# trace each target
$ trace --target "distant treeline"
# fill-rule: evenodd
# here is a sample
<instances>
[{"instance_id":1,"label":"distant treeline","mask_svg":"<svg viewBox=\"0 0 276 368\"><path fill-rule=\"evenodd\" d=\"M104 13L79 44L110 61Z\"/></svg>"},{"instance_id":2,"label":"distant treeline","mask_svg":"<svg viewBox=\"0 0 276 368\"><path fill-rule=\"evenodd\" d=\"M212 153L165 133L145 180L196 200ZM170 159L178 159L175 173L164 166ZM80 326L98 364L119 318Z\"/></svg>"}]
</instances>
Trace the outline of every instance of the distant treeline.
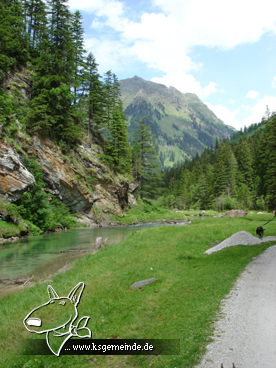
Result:
<instances>
[{"instance_id":1,"label":"distant treeline","mask_svg":"<svg viewBox=\"0 0 276 368\"><path fill-rule=\"evenodd\" d=\"M230 139L216 139L215 147L205 148L204 152L179 167L170 169L164 174L165 192L159 203L163 203L171 207L186 208L211 209L219 210L236 208L255 209L276 209L276 113L270 114L267 109L266 116L261 123L252 125L234 134Z\"/></svg>"}]
</instances>

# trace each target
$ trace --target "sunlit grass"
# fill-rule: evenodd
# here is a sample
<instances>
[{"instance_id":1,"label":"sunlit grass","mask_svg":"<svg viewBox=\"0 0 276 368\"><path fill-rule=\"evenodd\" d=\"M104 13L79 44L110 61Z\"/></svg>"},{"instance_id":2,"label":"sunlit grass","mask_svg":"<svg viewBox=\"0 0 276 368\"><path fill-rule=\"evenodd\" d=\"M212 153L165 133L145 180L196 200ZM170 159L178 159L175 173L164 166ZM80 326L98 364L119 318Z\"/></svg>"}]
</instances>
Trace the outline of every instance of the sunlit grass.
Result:
<instances>
[{"instance_id":1,"label":"sunlit grass","mask_svg":"<svg viewBox=\"0 0 276 368\"><path fill-rule=\"evenodd\" d=\"M94 338L106 339L111 338L168 338L181 340L181 354L177 356L66 356L58 358L54 356L39 356L39 367L148 367L178 367L184 368L194 367L204 352L207 341L213 330L213 322L222 299L230 290L235 280L247 264L273 243L251 246L240 246L228 248L210 255L203 254L208 244L217 240L221 241L238 231L245 230L254 235L256 228L273 216L250 214L245 218L195 219L190 226L163 227L139 230L131 235L123 242L103 249L76 262L73 268L62 275L55 277L52 285L60 295L64 296L80 281L84 281L86 286L78 309L80 317L86 315L92 317L88 325ZM16 355L21 339L39 337L29 333L24 327L22 322L27 313L35 307L47 301L46 283L26 290L22 293L12 295L0 300L0 321L1 325L0 336L0 367L36 367L33 357ZM132 283L153 277L159 280L142 288L134 289L130 287ZM266 235L276 235L275 225L272 221L267 228ZM62 317L56 314L57 321Z\"/></svg>"}]
</instances>

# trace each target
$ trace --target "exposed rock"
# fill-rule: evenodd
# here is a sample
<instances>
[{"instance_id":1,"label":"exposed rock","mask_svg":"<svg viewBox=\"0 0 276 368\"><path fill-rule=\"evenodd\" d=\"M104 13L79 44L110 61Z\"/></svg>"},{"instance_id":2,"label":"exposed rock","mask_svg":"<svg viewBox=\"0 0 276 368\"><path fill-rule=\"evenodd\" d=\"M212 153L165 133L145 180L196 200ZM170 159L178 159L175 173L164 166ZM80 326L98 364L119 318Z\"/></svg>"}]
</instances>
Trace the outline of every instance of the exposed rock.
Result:
<instances>
[{"instance_id":1,"label":"exposed rock","mask_svg":"<svg viewBox=\"0 0 276 368\"><path fill-rule=\"evenodd\" d=\"M32 145L34 153L39 163L42 167L44 177L43 179L49 192L54 195L57 195L62 202L66 204L70 209L76 212L88 210L92 209L93 201L87 188L83 184L81 180L77 180L77 176L79 173L71 165L66 163L62 158L62 155L59 149L48 139L42 139L34 135Z\"/></svg>"},{"instance_id":2,"label":"exposed rock","mask_svg":"<svg viewBox=\"0 0 276 368\"><path fill-rule=\"evenodd\" d=\"M207 212L203 210L203 212L202 210L199 214L199 216L205 216L203 215Z\"/></svg>"},{"instance_id":3,"label":"exposed rock","mask_svg":"<svg viewBox=\"0 0 276 368\"><path fill-rule=\"evenodd\" d=\"M139 186L139 182L137 181L130 183L128 193L128 203L133 205L137 204L137 195Z\"/></svg>"},{"instance_id":4,"label":"exposed rock","mask_svg":"<svg viewBox=\"0 0 276 368\"><path fill-rule=\"evenodd\" d=\"M102 241L102 237L97 237L96 240L94 250L97 250L106 246L107 237L104 241L104 242Z\"/></svg>"},{"instance_id":5,"label":"exposed rock","mask_svg":"<svg viewBox=\"0 0 276 368\"><path fill-rule=\"evenodd\" d=\"M77 222L84 224L89 227L97 227L96 221L82 214L80 214L76 216Z\"/></svg>"},{"instance_id":6,"label":"exposed rock","mask_svg":"<svg viewBox=\"0 0 276 368\"><path fill-rule=\"evenodd\" d=\"M228 247L239 245L249 245L247 246L259 244L266 242L272 241L276 241L276 237L274 236L270 236L260 239L245 231L241 231L234 234L217 245L205 251L205 254L210 254L214 252L216 252Z\"/></svg>"},{"instance_id":7,"label":"exposed rock","mask_svg":"<svg viewBox=\"0 0 276 368\"><path fill-rule=\"evenodd\" d=\"M130 286L132 287L141 287L145 285L149 284L157 280L156 278L152 278L150 279L144 280L136 282L135 283Z\"/></svg>"},{"instance_id":8,"label":"exposed rock","mask_svg":"<svg viewBox=\"0 0 276 368\"><path fill-rule=\"evenodd\" d=\"M223 216L224 217L243 217L247 216L247 212L244 210L232 210L230 211Z\"/></svg>"},{"instance_id":9,"label":"exposed rock","mask_svg":"<svg viewBox=\"0 0 276 368\"><path fill-rule=\"evenodd\" d=\"M214 243L211 243L206 246L210 247L213 247L220 243L219 241L215 241Z\"/></svg>"},{"instance_id":10,"label":"exposed rock","mask_svg":"<svg viewBox=\"0 0 276 368\"><path fill-rule=\"evenodd\" d=\"M18 142L21 146L28 154L33 153L42 169L43 175L43 179L46 185L46 190L51 194L56 196L74 212L82 213L85 217L80 217L78 221L86 223L90 226L101 225L110 225L109 219L105 218L104 214L123 215L123 210L128 210L131 204L135 204L139 183L134 183L128 182L122 177L116 176L105 166L100 161L96 154L102 153L102 148L94 144L90 145L81 145L77 147L68 156L64 156L58 147L47 138L42 138L34 135L31 139L26 139L22 142ZM25 160L25 156L19 150L18 154L15 149L8 142L0 143L0 197L11 202L17 201L30 186L35 185L35 180L33 176L26 168L24 164ZM100 215L95 212L93 208L95 205L101 211Z\"/></svg>"},{"instance_id":11,"label":"exposed rock","mask_svg":"<svg viewBox=\"0 0 276 368\"><path fill-rule=\"evenodd\" d=\"M32 90L32 84L30 76L28 73L30 74L30 72L26 70L17 70L14 72L7 72L3 74L3 87L6 91L10 92L11 90L15 88L20 91L22 96L26 102L30 98Z\"/></svg>"},{"instance_id":12,"label":"exposed rock","mask_svg":"<svg viewBox=\"0 0 276 368\"><path fill-rule=\"evenodd\" d=\"M33 176L26 168L21 162L17 153L12 147L5 143L0 142L0 197L7 201L14 202L21 198L22 194L31 187L35 185L35 180Z\"/></svg>"}]
</instances>

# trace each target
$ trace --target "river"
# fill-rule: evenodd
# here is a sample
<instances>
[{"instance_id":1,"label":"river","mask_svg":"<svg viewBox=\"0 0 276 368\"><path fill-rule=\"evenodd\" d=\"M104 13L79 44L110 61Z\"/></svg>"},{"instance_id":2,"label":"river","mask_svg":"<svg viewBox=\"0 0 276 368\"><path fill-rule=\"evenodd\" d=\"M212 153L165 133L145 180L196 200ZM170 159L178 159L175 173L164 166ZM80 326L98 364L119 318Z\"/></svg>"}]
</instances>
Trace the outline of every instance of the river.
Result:
<instances>
[{"instance_id":1,"label":"river","mask_svg":"<svg viewBox=\"0 0 276 368\"><path fill-rule=\"evenodd\" d=\"M133 226L126 226L103 228L76 228L64 231L38 236L28 236L23 238L18 241L11 243L4 243L0 249L0 277L4 275L12 279L21 278L27 278L34 275L36 280L45 278L71 262L88 254L87 252L67 252L61 253L61 251L72 250L92 250L95 245L96 238L101 236L104 241L107 237L107 245L115 244L122 241L131 233L145 227L154 227L162 225L162 223L149 223L147 224L141 224ZM179 223L179 225L185 225L188 223Z\"/></svg>"}]
</instances>

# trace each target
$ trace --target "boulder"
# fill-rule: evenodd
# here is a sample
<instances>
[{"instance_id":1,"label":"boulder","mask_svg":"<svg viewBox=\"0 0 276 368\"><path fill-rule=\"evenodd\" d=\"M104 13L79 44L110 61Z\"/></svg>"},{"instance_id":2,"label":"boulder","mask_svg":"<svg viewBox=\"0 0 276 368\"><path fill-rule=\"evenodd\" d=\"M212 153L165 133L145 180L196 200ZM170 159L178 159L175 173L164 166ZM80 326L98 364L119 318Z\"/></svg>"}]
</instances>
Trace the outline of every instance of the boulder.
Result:
<instances>
[{"instance_id":1,"label":"boulder","mask_svg":"<svg viewBox=\"0 0 276 368\"><path fill-rule=\"evenodd\" d=\"M35 185L35 180L32 174L25 167L20 160L19 156L15 150L10 146L6 143L0 142L0 197L10 202L14 202L21 198L22 194L26 191L31 187Z\"/></svg>"},{"instance_id":2,"label":"boulder","mask_svg":"<svg viewBox=\"0 0 276 368\"><path fill-rule=\"evenodd\" d=\"M98 249L102 248L106 246L107 237L104 241L103 243L102 238L103 237L97 237L96 240L94 250L100 250Z\"/></svg>"},{"instance_id":3,"label":"boulder","mask_svg":"<svg viewBox=\"0 0 276 368\"><path fill-rule=\"evenodd\" d=\"M247 216L247 212L244 210L232 210L228 212L222 217L245 217Z\"/></svg>"},{"instance_id":4,"label":"boulder","mask_svg":"<svg viewBox=\"0 0 276 368\"><path fill-rule=\"evenodd\" d=\"M156 278L152 278L150 279L144 280L136 282L135 283L130 286L132 287L141 287L145 285L149 284L157 280Z\"/></svg>"}]
</instances>

